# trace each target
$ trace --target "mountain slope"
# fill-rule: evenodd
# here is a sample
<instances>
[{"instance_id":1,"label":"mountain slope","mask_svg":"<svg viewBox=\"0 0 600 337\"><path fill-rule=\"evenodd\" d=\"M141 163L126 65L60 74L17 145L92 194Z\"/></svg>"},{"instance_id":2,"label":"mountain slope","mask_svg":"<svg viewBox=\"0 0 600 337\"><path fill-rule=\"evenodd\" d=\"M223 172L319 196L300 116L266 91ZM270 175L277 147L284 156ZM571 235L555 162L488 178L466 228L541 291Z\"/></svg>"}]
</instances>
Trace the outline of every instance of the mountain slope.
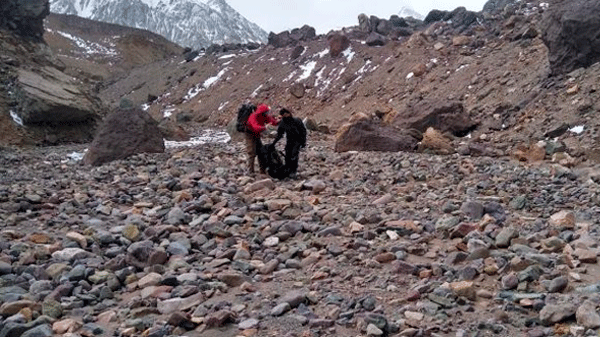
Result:
<instances>
[{"instance_id":1,"label":"mountain slope","mask_svg":"<svg viewBox=\"0 0 600 337\"><path fill-rule=\"evenodd\" d=\"M212 44L262 42L266 41L267 33L255 24L248 21L227 4L224 0L176 0L170 1L160 0L54 0L51 3L51 12L55 13L75 15L89 19L143 29L157 33L178 44L196 49L207 47Z\"/></svg>"}]
</instances>

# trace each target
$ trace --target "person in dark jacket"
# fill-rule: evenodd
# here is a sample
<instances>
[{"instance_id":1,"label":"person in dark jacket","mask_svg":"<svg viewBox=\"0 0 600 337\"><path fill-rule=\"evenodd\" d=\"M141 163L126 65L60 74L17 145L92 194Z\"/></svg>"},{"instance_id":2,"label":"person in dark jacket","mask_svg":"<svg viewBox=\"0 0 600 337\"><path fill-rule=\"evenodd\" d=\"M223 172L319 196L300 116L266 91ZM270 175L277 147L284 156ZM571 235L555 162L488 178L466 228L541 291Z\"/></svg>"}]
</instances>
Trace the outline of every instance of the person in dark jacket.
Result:
<instances>
[{"instance_id":1,"label":"person in dark jacket","mask_svg":"<svg viewBox=\"0 0 600 337\"><path fill-rule=\"evenodd\" d=\"M274 146L286 134L285 157L285 164L286 170L290 177L295 178L297 173L299 156L300 150L306 146L306 141L307 131L302 121L298 118L293 117L291 112L283 107L280 111L281 119L278 126L277 135L271 146Z\"/></svg>"},{"instance_id":2,"label":"person in dark jacket","mask_svg":"<svg viewBox=\"0 0 600 337\"><path fill-rule=\"evenodd\" d=\"M260 104L257 108L248 118L246 125L246 134L245 132L246 140L247 164L249 173L254 174L254 165L255 159L262 146L261 137L261 133L266 130L266 124L270 124L275 126L280 122L269 114L270 108L264 104ZM263 163L259 159L260 174L266 174Z\"/></svg>"}]
</instances>

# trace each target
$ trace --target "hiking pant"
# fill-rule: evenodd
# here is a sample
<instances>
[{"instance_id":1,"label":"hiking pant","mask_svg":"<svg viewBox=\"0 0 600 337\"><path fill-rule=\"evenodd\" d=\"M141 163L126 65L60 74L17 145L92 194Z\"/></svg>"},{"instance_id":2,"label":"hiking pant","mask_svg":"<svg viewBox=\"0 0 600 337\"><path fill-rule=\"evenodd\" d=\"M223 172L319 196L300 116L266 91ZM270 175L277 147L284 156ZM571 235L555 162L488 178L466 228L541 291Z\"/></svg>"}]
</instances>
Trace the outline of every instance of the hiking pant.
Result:
<instances>
[{"instance_id":1,"label":"hiking pant","mask_svg":"<svg viewBox=\"0 0 600 337\"><path fill-rule=\"evenodd\" d=\"M252 134L247 132L245 135L246 144L247 162L247 168L250 173L254 173L254 165L255 159L257 155L262 147L262 143L260 138ZM259 160L260 173L266 173L262 162Z\"/></svg>"},{"instance_id":2,"label":"hiking pant","mask_svg":"<svg viewBox=\"0 0 600 337\"><path fill-rule=\"evenodd\" d=\"M297 143L286 143L285 150L285 164L288 174L295 174L298 168L299 154L300 154L301 144Z\"/></svg>"}]
</instances>

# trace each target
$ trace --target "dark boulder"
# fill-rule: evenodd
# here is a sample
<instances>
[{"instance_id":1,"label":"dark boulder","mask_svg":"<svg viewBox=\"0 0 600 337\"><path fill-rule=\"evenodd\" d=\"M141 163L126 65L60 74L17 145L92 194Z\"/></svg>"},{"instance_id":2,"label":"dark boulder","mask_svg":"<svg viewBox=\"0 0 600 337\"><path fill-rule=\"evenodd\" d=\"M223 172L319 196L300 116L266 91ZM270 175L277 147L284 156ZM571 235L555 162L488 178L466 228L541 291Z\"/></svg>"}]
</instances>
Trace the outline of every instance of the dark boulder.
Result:
<instances>
[{"instance_id":1,"label":"dark boulder","mask_svg":"<svg viewBox=\"0 0 600 337\"><path fill-rule=\"evenodd\" d=\"M369 17L369 21L370 25L369 30L371 32L376 32L377 30L377 28L381 20L381 19L376 16L373 16L373 15Z\"/></svg>"},{"instance_id":2,"label":"dark boulder","mask_svg":"<svg viewBox=\"0 0 600 337\"><path fill-rule=\"evenodd\" d=\"M495 15L502 13L507 5L513 4L517 1L513 0L488 0L485 4L482 11L484 13Z\"/></svg>"},{"instance_id":3,"label":"dark boulder","mask_svg":"<svg viewBox=\"0 0 600 337\"><path fill-rule=\"evenodd\" d=\"M600 19L600 2L593 0L558 0L553 2L545 13L540 26L543 41L548 48L548 54L551 71L555 75L567 73L581 67L587 67L600 61Z\"/></svg>"},{"instance_id":4,"label":"dark boulder","mask_svg":"<svg viewBox=\"0 0 600 337\"><path fill-rule=\"evenodd\" d=\"M444 18L448 15L447 11L438 10L436 9L432 9L428 14L424 20L424 24L429 24L435 22L444 20Z\"/></svg>"},{"instance_id":5,"label":"dark boulder","mask_svg":"<svg viewBox=\"0 0 600 337\"><path fill-rule=\"evenodd\" d=\"M390 34L388 35L392 38L396 39L400 37L405 37L410 36L414 33L413 32L410 28L399 27L401 28L394 28Z\"/></svg>"},{"instance_id":6,"label":"dark boulder","mask_svg":"<svg viewBox=\"0 0 600 337\"><path fill-rule=\"evenodd\" d=\"M343 51L347 49L350 45L350 40L345 35L337 34L333 34L328 37L329 46L330 54L333 57L337 57L341 55Z\"/></svg>"},{"instance_id":7,"label":"dark boulder","mask_svg":"<svg viewBox=\"0 0 600 337\"><path fill-rule=\"evenodd\" d=\"M298 45L292 51L290 55L290 61L293 61L300 57L305 50L305 47Z\"/></svg>"},{"instance_id":8,"label":"dark boulder","mask_svg":"<svg viewBox=\"0 0 600 337\"><path fill-rule=\"evenodd\" d=\"M2 0L0 3L0 29L12 31L23 37L32 39L40 42L43 40L44 28L43 23L45 17L49 15L49 11L50 7L49 0L29 0L25 1L17 0Z\"/></svg>"},{"instance_id":9,"label":"dark boulder","mask_svg":"<svg viewBox=\"0 0 600 337\"><path fill-rule=\"evenodd\" d=\"M403 129L415 129L424 132L430 127L443 132L449 132L456 136L464 136L474 129L479 123L472 120L469 113L465 111L464 106L459 102L432 100L426 100L418 103L397 114L393 121L393 125Z\"/></svg>"},{"instance_id":10,"label":"dark boulder","mask_svg":"<svg viewBox=\"0 0 600 337\"><path fill-rule=\"evenodd\" d=\"M199 52L197 51L190 51L184 54L184 58L186 62L190 62L194 60L199 54Z\"/></svg>"},{"instance_id":11,"label":"dark boulder","mask_svg":"<svg viewBox=\"0 0 600 337\"><path fill-rule=\"evenodd\" d=\"M369 46L384 46L387 42L387 41L386 37L382 35L375 32L371 32L367 38L366 43Z\"/></svg>"},{"instance_id":12,"label":"dark boulder","mask_svg":"<svg viewBox=\"0 0 600 337\"><path fill-rule=\"evenodd\" d=\"M344 126L337 137L335 145L335 151L339 152L352 151L382 151L389 152L408 151L412 152L416 149L419 140L411 135L409 132L400 130L369 119L361 119L356 122Z\"/></svg>"},{"instance_id":13,"label":"dark boulder","mask_svg":"<svg viewBox=\"0 0 600 337\"><path fill-rule=\"evenodd\" d=\"M315 28L312 27L307 25L302 26L304 27L292 29L290 33L290 38L295 41L308 41L312 40L316 38L316 32Z\"/></svg>"},{"instance_id":14,"label":"dark boulder","mask_svg":"<svg viewBox=\"0 0 600 337\"><path fill-rule=\"evenodd\" d=\"M114 160L123 159L138 153L157 153L164 152L165 148L163 138L157 122L146 112L137 107L133 108L127 105L122 104L122 106L107 116L100 127L90 147L86 153L83 160L85 164L97 166Z\"/></svg>"},{"instance_id":15,"label":"dark boulder","mask_svg":"<svg viewBox=\"0 0 600 337\"><path fill-rule=\"evenodd\" d=\"M288 46L295 45L300 41L308 41L312 40L316 38L316 31L312 26L305 25L300 28L296 28L291 31L284 31L277 34L271 32L268 37L268 45L271 45L277 48L280 48Z\"/></svg>"},{"instance_id":16,"label":"dark boulder","mask_svg":"<svg viewBox=\"0 0 600 337\"><path fill-rule=\"evenodd\" d=\"M400 17L396 15L392 15L389 20L393 27L407 27L409 26L405 19L401 18Z\"/></svg>"},{"instance_id":17,"label":"dark boulder","mask_svg":"<svg viewBox=\"0 0 600 337\"><path fill-rule=\"evenodd\" d=\"M478 15L477 13L468 10L464 7L458 7L450 13L448 19L452 21L452 27L456 29L457 27L461 31L469 27L477 21Z\"/></svg>"},{"instance_id":18,"label":"dark boulder","mask_svg":"<svg viewBox=\"0 0 600 337\"><path fill-rule=\"evenodd\" d=\"M283 31L282 33L276 34L272 32L269 34L268 39L268 45L272 45L276 48L280 48L285 47L292 44L293 40L291 39L289 31Z\"/></svg>"},{"instance_id":19,"label":"dark boulder","mask_svg":"<svg viewBox=\"0 0 600 337\"><path fill-rule=\"evenodd\" d=\"M393 28L392 24L387 20L381 19L378 24L376 28L376 32L385 36L389 35Z\"/></svg>"}]
</instances>

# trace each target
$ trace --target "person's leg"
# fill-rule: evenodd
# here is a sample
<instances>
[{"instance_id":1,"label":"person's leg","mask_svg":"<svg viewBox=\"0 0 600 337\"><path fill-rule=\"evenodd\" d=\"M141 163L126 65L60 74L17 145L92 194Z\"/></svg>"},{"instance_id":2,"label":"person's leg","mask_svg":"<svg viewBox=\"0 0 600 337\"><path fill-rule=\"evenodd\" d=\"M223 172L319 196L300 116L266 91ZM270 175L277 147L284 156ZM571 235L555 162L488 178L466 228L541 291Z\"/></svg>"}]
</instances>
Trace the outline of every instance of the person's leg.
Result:
<instances>
[{"instance_id":1,"label":"person's leg","mask_svg":"<svg viewBox=\"0 0 600 337\"><path fill-rule=\"evenodd\" d=\"M296 174L298 167L299 154L300 146L299 144L286 144L285 153L285 164L288 174L292 175Z\"/></svg>"},{"instance_id":2,"label":"person's leg","mask_svg":"<svg viewBox=\"0 0 600 337\"><path fill-rule=\"evenodd\" d=\"M257 154L259 165L261 175L262 174L266 174L266 160L267 160L265 151L264 151L262 142L259 136L255 140L255 153Z\"/></svg>"},{"instance_id":3,"label":"person's leg","mask_svg":"<svg viewBox=\"0 0 600 337\"><path fill-rule=\"evenodd\" d=\"M256 155L256 141L254 136L248 133L245 134L246 144L247 162L247 166L249 173L253 174L254 172L254 163Z\"/></svg>"}]
</instances>

